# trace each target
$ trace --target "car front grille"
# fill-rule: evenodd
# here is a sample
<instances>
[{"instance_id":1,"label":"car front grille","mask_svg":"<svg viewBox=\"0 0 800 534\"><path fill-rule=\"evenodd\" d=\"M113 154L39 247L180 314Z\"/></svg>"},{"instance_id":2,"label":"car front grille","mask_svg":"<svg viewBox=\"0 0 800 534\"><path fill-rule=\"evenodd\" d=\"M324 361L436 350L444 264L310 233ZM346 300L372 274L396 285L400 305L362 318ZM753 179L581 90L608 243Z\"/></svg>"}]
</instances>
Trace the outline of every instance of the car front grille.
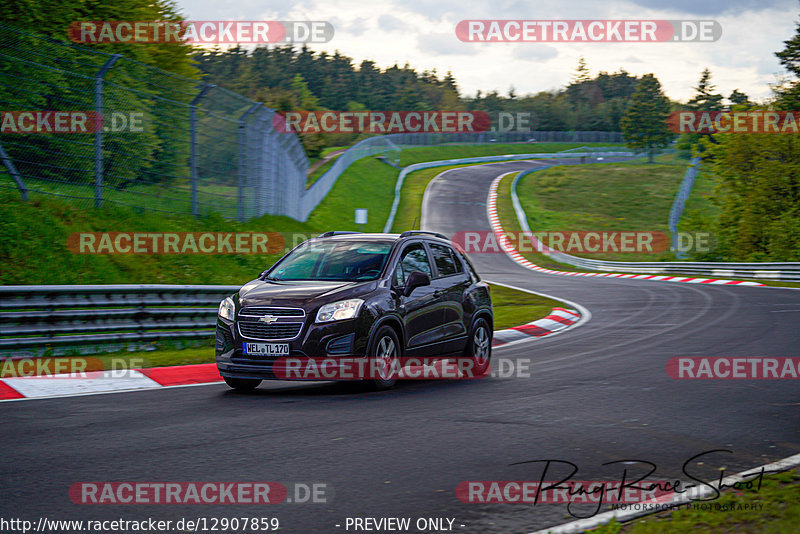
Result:
<instances>
[{"instance_id":1,"label":"car front grille","mask_svg":"<svg viewBox=\"0 0 800 534\"><path fill-rule=\"evenodd\" d=\"M297 308L286 308L263 306L246 306L241 309L239 313L240 316L259 316L270 315L278 317L304 317L305 313L303 309Z\"/></svg>"},{"instance_id":2,"label":"car front grille","mask_svg":"<svg viewBox=\"0 0 800 534\"><path fill-rule=\"evenodd\" d=\"M256 321L238 321L239 333L245 338L251 339L268 341L293 339L298 335L302 327L303 323L299 322L279 322L268 324Z\"/></svg>"}]
</instances>

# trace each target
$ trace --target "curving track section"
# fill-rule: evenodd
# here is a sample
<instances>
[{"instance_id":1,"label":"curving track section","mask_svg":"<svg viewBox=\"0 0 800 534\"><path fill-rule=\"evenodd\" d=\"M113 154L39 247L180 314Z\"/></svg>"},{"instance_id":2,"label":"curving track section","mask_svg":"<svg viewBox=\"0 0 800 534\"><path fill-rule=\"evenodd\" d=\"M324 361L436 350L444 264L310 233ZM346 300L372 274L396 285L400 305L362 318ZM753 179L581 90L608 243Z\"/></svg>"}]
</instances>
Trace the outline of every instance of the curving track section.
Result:
<instances>
[{"instance_id":1,"label":"curving track section","mask_svg":"<svg viewBox=\"0 0 800 534\"><path fill-rule=\"evenodd\" d=\"M346 517L455 517L453 532L522 533L565 522L568 518L564 505L463 504L455 497L454 488L464 480L538 480L542 466L525 462L538 459L564 459L580 466L576 479L589 480L618 477L620 471L601 465L612 460L647 460L657 464L660 478L681 477L681 466L691 455L723 447L734 452L696 469L713 480L723 464L729 474L797 453L800 448L800 405L796 381L676 381L667 377L664 364L673 356L800 356L800 292L788 289L695 285L618 279L554 276L524 269L502 254L474 255L473 261L486 279L575 301L591 311L591 321L558 335L496 348L495 359L531 360L531 378L498 378L461 382L404 382L393 391L370 393L346 384L265 384L253 395L234 394L221 385L0 404L3 424L3 484L0 493L0 517L83 519L96 518L279 517L284 532L345 532ZM135 506L88 506L72 504L66 491L75 481L240 481L327 482L334 490L327 504ZM450 170L433 180L425 196L424 226L448 234L461 230L489 230L485 202L491 181L500 174L542 162L513 162Z\"/></svg>"}]
</instances>

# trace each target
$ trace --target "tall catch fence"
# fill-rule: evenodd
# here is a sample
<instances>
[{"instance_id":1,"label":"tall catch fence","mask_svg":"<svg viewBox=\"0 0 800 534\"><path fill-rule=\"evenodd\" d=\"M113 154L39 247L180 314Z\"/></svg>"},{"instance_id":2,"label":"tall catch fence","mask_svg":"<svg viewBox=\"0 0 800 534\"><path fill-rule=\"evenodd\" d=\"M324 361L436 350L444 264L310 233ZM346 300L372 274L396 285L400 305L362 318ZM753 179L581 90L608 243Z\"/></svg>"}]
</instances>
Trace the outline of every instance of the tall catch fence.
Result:
<instances>
[{"instance_id":1,"label":"tall catch fence","mask_svg":"<svg viewBox=\"0 0 800 534\"><path fill-rule=\"evenodd\" d=\"M0 108L3 112L3 126L0 135L0 189L18 191L22 198L51 197L67 198L85 208L119 205L170 213L200 215L215 212L227 218L245 220L265 214L284 215L305 221L351 164L365 157L383 155L395 160L402 147L474 143L594 142L617 143L623 141L621 133L561 131L395 134L367 138L348 148L312 186L306 187L309 162L297 135L274 130L273 119L276 111L236 93L194 79L170 73L129 58L38 35L0 24ZM66 115L66 131L58 131L57 116Z\"/></svg>"},{"instance_id":2,"label":"tall catch fence","mask_svg":"<svg viewBox=\"0 0 800 534\"><path fill-rule=\"evenodd\" d=\"M0 169L9 176L0 180L2 189L17 189L25 199L38 196L69 198L86 208L114 204L164 212L199 215L211 212L242 220L272 212L299 218L309 160L296 134L275 132L271 121L275 111L236 93L193 79L176 75L125 57L67 43L0 25L0 107L4 112L3 130L0 136ZM68 112L66 131L55 131L55 119Z\"/></svg>"}]
</instances>

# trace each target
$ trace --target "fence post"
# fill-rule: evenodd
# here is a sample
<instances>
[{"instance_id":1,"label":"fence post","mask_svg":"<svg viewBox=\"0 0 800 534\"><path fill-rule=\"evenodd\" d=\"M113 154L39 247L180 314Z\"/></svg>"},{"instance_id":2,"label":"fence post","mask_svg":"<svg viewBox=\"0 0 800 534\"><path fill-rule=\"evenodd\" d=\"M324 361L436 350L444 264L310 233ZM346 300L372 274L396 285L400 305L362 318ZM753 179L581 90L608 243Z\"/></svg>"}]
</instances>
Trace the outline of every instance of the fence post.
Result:
<instances>
[{"instance_id":1,"label":"fence post","mask_svg":"<svg viewBox=\"0 0 800 534\"><path fill-rule=\"evenodd\" d=\"M197 103L208 91L216 86L212 84L204 84L196 96L190 101L190 161L191 183L191 212L194 217L199 216L198 203L198 180L197 157Z\"/></svg>"},{"instance_id":2,"label":"fence post","mask_svg":"<svg viewBox=\"0 0 800 534\"><path fill-rule=\"evenodd\" d=\"M258 121L257 141L255 146L257 159L256 170L256 183L258 184L257 197L256 216L259 217L269 212L266 206L267 200L265 195L268 190L266 175L265 156L267 141L267 135L268 125L271 121L272 116L269 108L263 108Z\"/></svg>"},{"instance_id":3,"label":"fence post","mask_svg":"<svg viewBox=\"0 0 800 534\"><path fill-rule=\"evenodd\" d=\"M28 190L21 178L11 159L6 152L0 143L0 159L2 159L4 165L19 189L21 193L21 199L27 201L28 199Z\"/></svg>"},{"instance_id":4,"label":"fence post","mask_svg":"<svg viewBox=\"0 0 800 534\"><path fill-rule=\"evenodd\" d=\"M253 104L250 108L241 115L239 119L239 129L238 144L239 156L238 161L239 165L238 174L237 213L237 218L241 223L244 219L243 200L243 194L245 174L245 139L246 117L264 104L260 102Z\"/></svg>"},{"instance_id":5,"label":"fence post","mask_svg":"<svg viewBox=\"0 0 800 534\"><path fill-rule=\"evenodd\" d=\"M681 184L672 205L669 216L668 224L671 235L671 248L678 259L686 259L688 256L685 252L678 250L678 231L677 226L682 215L687 200L690 194L699 170L701 161L700 157L695 157L690 160L690 165L687 169Z\"/></svg>"},{"instance_id":6,"label":"fence post","mask_svg":"<svg viewBox=\"0 0 800 534\"><path fill-rule=\"evenodd\" d=\"M103 110L103 79L108 70L114 65L121 56L121 54L113 54L105 63L95 75L95 208L101 208L103 199L103 156L102 152L103 146L103 128L102 124Z\"/></svg>"}]
</instances>

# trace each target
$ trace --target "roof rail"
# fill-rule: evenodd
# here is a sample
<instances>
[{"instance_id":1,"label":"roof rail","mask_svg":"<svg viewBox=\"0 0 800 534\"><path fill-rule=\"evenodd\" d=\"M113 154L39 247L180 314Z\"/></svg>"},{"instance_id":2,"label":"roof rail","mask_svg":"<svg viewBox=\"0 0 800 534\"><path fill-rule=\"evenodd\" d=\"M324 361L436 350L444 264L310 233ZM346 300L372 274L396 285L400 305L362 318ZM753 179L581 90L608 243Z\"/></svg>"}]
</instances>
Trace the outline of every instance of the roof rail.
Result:
<instances>
[{"instance_id":1,"label":"roof rail","mask_svg":"<svg viewBox=\"0 0 800 534\"><path fill-rule=\"evenodd\" d=\"M446 236L440 233L428 231L414 230L402 232L400 236L401 238L416 235L429 235L437 237L445 240L449 240Z\"/></svg>"},{"instance_id":2,"label":"roof rail","mask_svg":"<svg viewBox=\"0 0 800 534\"><path fill-rule=\"evenodd\" d=\"M329 237L339 235L354 234L358 234L362 232L352 231L329 231L324 233L316 237L320 238Z\"/></svg>"}]
</instances>

